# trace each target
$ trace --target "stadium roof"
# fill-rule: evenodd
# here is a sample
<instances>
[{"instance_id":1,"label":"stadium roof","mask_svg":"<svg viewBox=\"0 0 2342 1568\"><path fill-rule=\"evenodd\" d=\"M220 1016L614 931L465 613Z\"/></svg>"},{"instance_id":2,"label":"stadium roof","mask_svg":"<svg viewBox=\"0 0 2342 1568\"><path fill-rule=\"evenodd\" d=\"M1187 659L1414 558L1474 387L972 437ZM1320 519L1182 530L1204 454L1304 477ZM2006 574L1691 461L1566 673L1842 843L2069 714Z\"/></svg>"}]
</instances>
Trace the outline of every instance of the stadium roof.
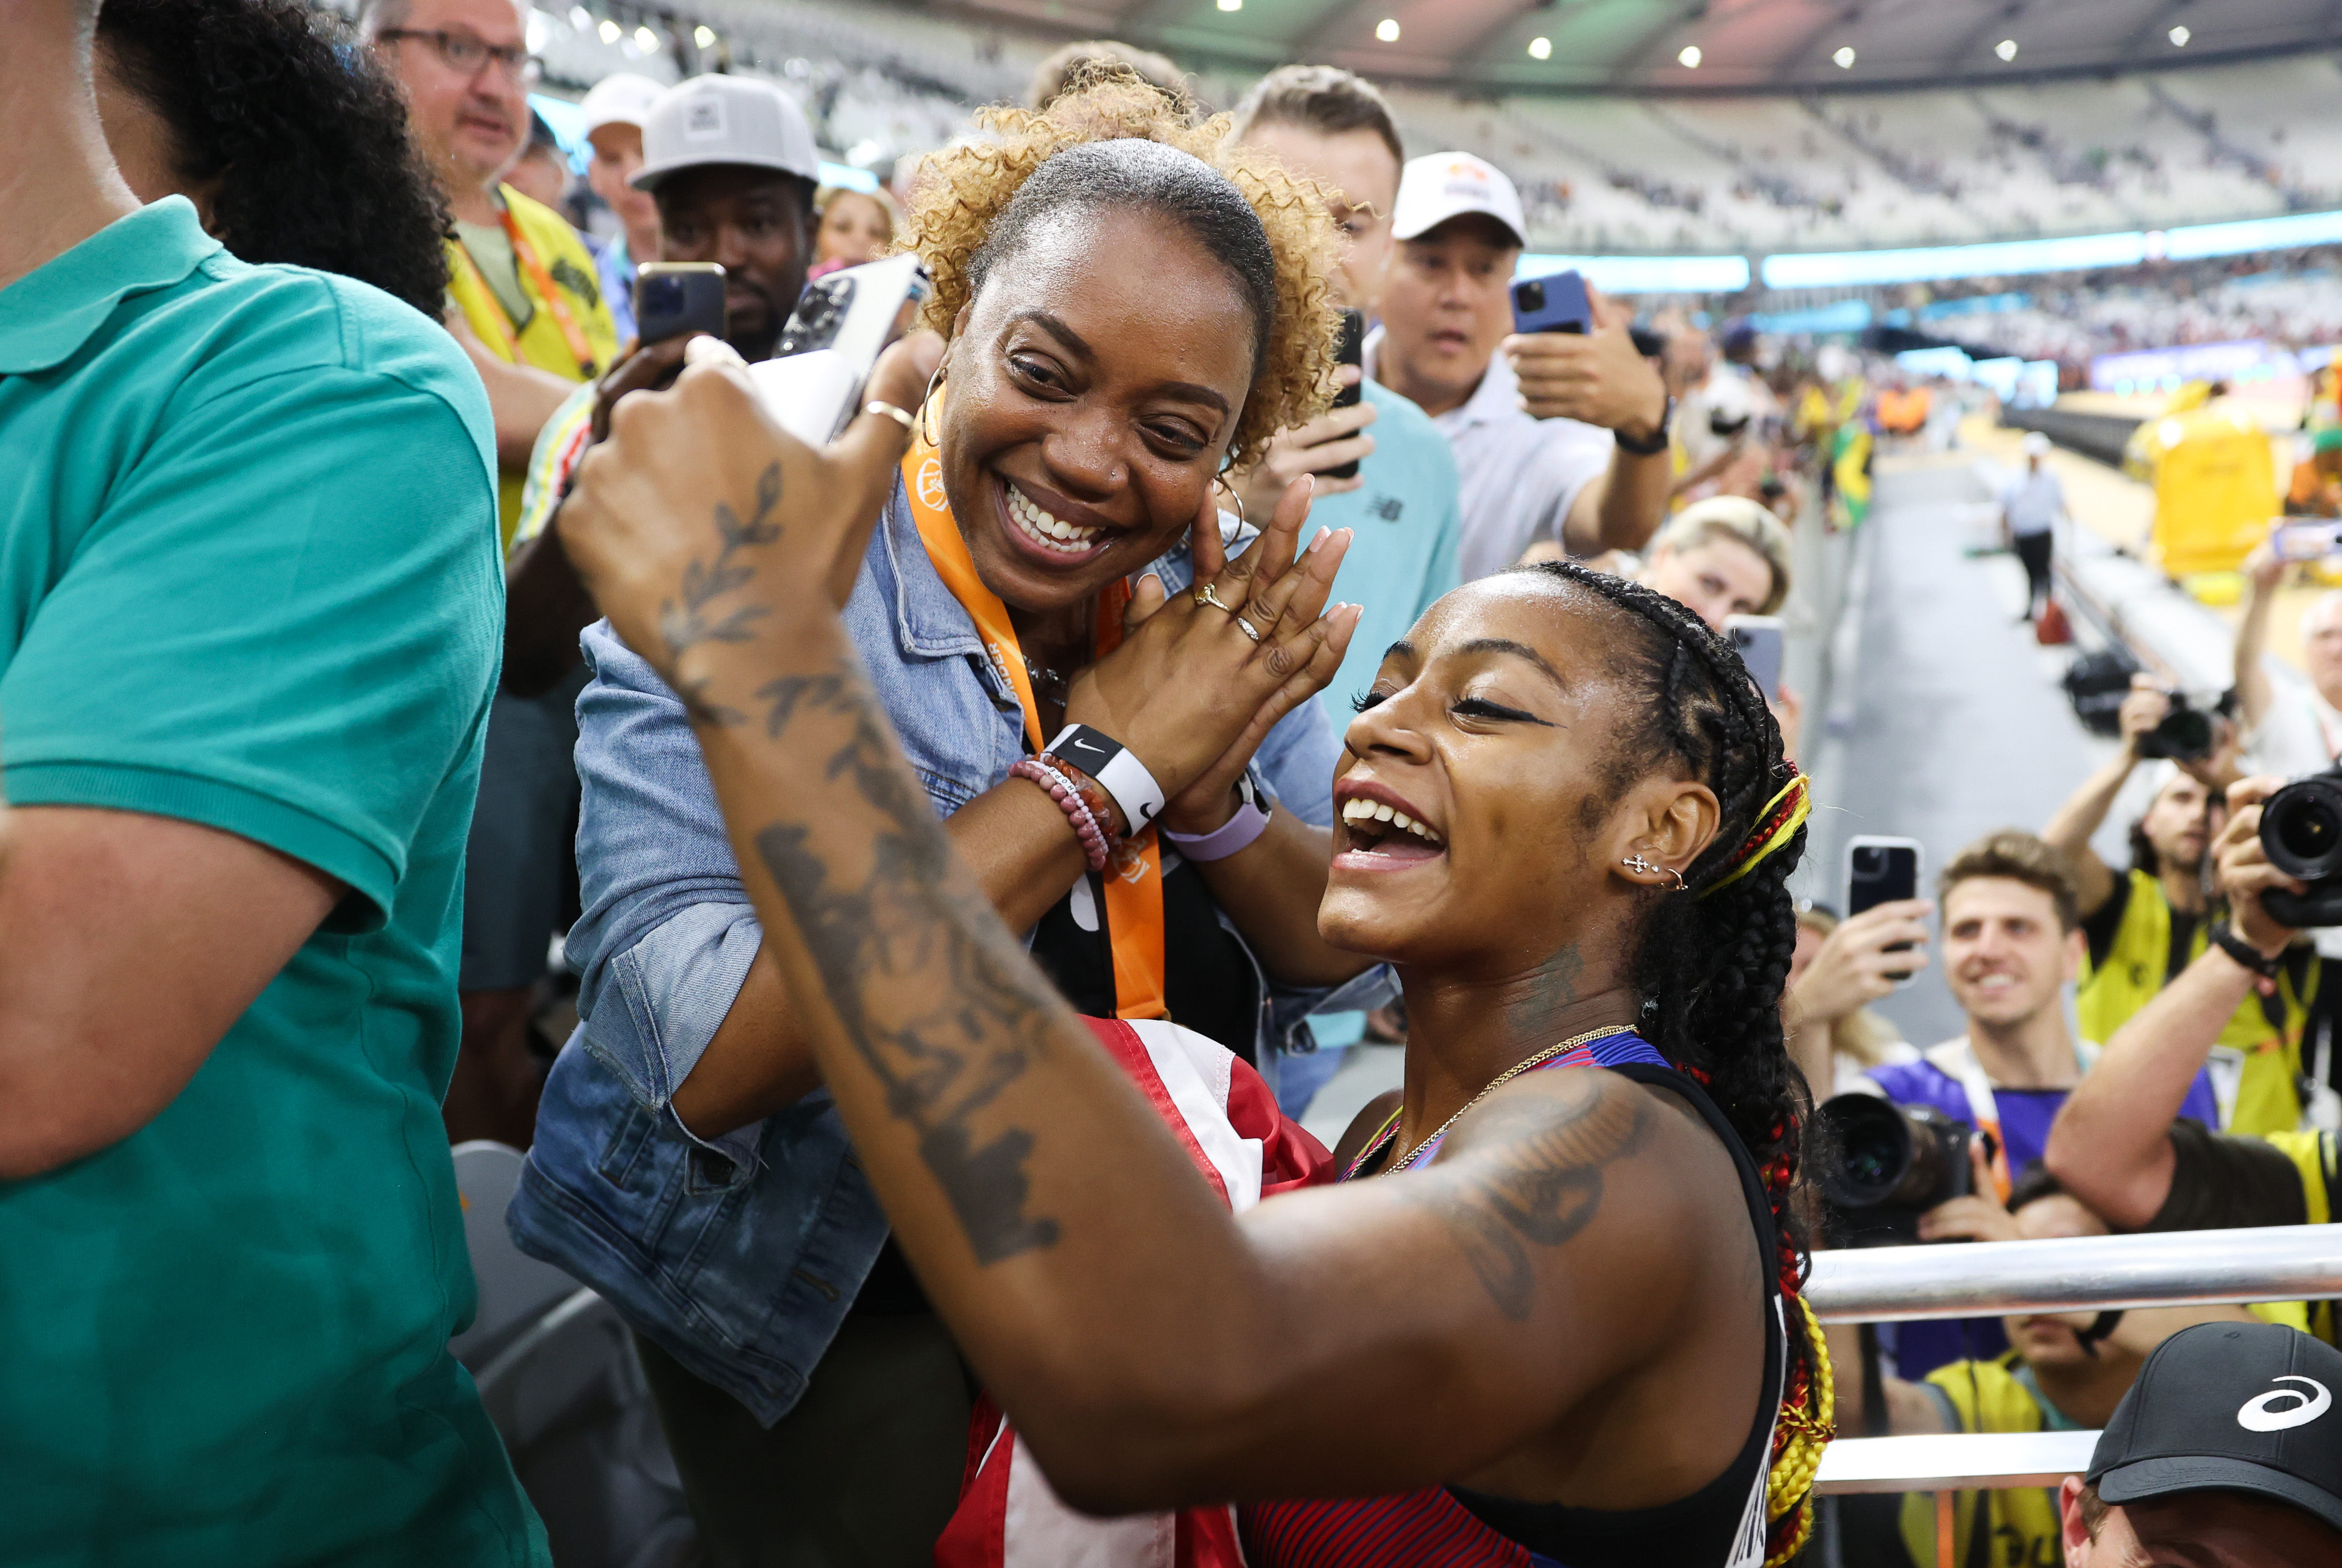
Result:
<instances>
[{"instance_id":1,"label":"stadium roof","mask_svg":"<svg viewBox=\"0 0 2342 1568\"><path fill-rule=\"evenodd\" d=\"M2342 46L2342 8L2328 0L925 0L930 14L1014 21L1068 37L1111 36L1166 50L1186 64L1250 67L1301 57L1345 65L1375 77L1509 92L1746 93L1987 85L2077 74L2167 67Z\"/></svg>"}]
</instances>

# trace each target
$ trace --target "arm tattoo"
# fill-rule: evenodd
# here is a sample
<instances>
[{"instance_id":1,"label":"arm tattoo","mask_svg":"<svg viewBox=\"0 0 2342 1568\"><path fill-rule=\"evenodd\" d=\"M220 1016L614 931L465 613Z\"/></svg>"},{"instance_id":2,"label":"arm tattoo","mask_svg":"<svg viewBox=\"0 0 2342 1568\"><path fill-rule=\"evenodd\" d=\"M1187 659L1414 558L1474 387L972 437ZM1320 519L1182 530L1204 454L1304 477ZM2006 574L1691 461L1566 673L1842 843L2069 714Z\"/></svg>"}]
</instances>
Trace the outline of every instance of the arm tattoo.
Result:
<instances>
[{"instance_id":1,"label":"arm tattoo","mask_svg":"<svg viewBox=\"0 0 2342 1568\"><path fill-rule=\"evenodd\" d=\"M721 544L712 564L695 560L686 570L680 604L669 599L662 604L659 624L671 665L689 648L706 642L741 643L753 636L749 624L768 613L764 605L749 604L716 617L707 608L716 598L744 586L754 576L754 568L733 559L743 547L766 544L780 538L781 524L768 520L782 494L782 469L774 462L759 475L755 515L744 522L727 503L718 502L712 519ZM740 724L744 715L706 698L705 680L678 682L677 693L693 721L711 727Z\"/></svg>"},{"instance_id":2,"label":"arm tattoo","mask_svg":"<svg viewBox=\"0 0 2342 1568\"><path fill-rule=\"evenodd\" d=\"M1530 1247L1554 1247L1569 1241L1596 1218L1604 1195L1605 1167L1639 1149L1649 1133L1649 1112L1641 1095L1596 1071L1572 1102L1560 1104L1543 1097L1496 1098L1476 1114L1473 1142L1483 1148L1456 1170L1462 1187L1409 1194L1435 1207L1494 1303L1509 1319L1527 1318L1536 1277Z\"/></svg>"},{"instance_id":3,"label":"arm tattoo","mask_svg":"<svg viewBox=\"0 0 2342 1568\"><path fill-rule=\"evenodd\" d=\"M854 886L837 880L832 862L860 835L805 816L767 825L756 834L756 852L786 903L852 1044L884 1086L888 1112L915 1129L920 1156L943 1189L980 1264L1055 1243L1057 1222L1027 1213L1032 1132L1012 1124L982 1142L972 1123L1046 1046L1056 997L981 894L954 884L954 862L945 829L903 764L863 670L849 654L822 674L784 676L763 686L768 735L819 757L826 779L848 781L853 794L877 814L866 874Z\"/></svg>"}]
</instances>

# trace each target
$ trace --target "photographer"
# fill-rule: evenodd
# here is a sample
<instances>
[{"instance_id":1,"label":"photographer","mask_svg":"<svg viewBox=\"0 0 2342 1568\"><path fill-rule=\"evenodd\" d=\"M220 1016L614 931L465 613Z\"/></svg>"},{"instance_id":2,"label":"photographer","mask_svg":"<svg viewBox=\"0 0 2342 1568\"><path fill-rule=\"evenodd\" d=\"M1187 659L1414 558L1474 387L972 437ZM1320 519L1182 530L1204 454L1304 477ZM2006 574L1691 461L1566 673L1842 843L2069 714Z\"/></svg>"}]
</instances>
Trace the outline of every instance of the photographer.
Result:
<instances>
[{"instance_id":1,"label":"photographer","mask_svg":"<svg viewBox=\"0 0 2342 1568\"><path fill-rule=\"evenodd\" d=\"M1574 556L1642 546L1662 522L1670 485L1669 399L1660 374L1633 343L1632 311L1587 290L1594 318L1592 332L1515 335L1511 285L1526 238L1518 191L1506 175L1479 158L1457 151L1416 158L1405 165L1394 214L1400 252L1383 293L1384 321L1367 341L1366 374L1422 406L1450 440L1461 478L1460 575L1468 582L1512 564L1538 539L1556 540Z\"/></svg>"},{"instance_id":2,"label":"photographer","mask_svg":"<svg viewBox=\"0 0 2342 1568\"><path fill-rule=\"evenodd\" d=\"M2135 1310L2116 1313L2029 1313L1999 1320L2010 1349L1997 1355L1959 1360L1937 1368L1918 1382L1884 1373L1875 1393L1866 1386L1877 1363L1865 1354L1855 1324L1827 1330L1843 1434L1869 1436L2087 1430L2104 1427L2157 1345L2185 1328L2202 1323L2257 1323L2242 1307L2215 1306ZM2057 1563L2060 1514L2054 1492L2013 1488L1961 1494L1956 1505L1956 1563L1967 1563L1974 1533L1982 1525L1997 1561L2025 1564ZM1978 1214L1977 1239L2000 1241L2063 1239L2109 1234L2106 1222L2037 1164L2017 1180L2005 1205L1990 1192L1965 1200ZM1912 1493L1903 1499L1902 1531L1906 1549L1922 1568L1934 1563L1934 1495Z\"/></svg>"},{"instance_id":3,"label":"photographer","mask_svg":"<svg viewBox=\"0 0 2342 1568\"><path fill-rule=\"evenodd\" d=\"M2222 786L2235 779L2236 735L2225 719L2210 717L2215 744L2203 757L2176 764L2148 756L2150 739L2173 714L2172 699L2142 674L2119 709L2123 749L2062 806L2042 835L2073 867L2088 957L2077 997L2078 1024L2086 1039L2107 1040L2157 992L2206 948L2210 904L2205 882L2206 848L2225 818ZM2270 995L2242 997L2220 1041L2227 1054L2215 1060L2221 1115L2213 1124L2249 1133L2289 1128L2298 1124L2297 1043L2310 980L2297 967ZM2147 764L2148 805L2131 827L2132 866L2119 877L2097 855L2089 842L2141 763Z\"/></svg>"},{"instance_id":4,"label":"photographer","mask_svg":"<svg viewBox=\"0 0 2342 1568\"><path fill-rule=\"evenodd\" d=\"M2061 988L2077 975L2085 956L2074 884L2059 857L2041 840L2017 830L2003 830L1964 848L1946 865L1939 881L1945 982L1967 1020L1965 1034L1924 1050L1919 1061L1875 1067L1860 1087L1904 1106L1927 1106L1978 1131L1979 1191L2006 1195L2012 1175L2041 1157L2054 1116L2097 1055L2094 1046L2076 1040L2067 1022ZM1897 1357L1904 1377L1917 1377L1968 1349L1971 1354L2002 1349L1997 1323L1980 1320L1903 1323L1897 1333ZM1920 1216L1921 1241L1980 1240L1979 1214L1972 1198L1954 1198ZM2209 1084L2197 1082L2183 1112L2209 1121L2215 1114Z\"/></svg>"},{"instance_id":5,"label":"photographer","mask_svg":"<svg viewBox=\"0 0 2342 1568\"><path fill-rule=\"evenodd\" d=\"M2335 1132L2280 1130L2255 1136L2220 1135L2176 1116L2237 1008L2254 998L2297 934L2274 923L2258 896L2268 888L2303 889L2270 864L2259 837L2262 804L2282 781L2258 777L2231 788L2232 814L2217 843L2217 865L2234 924L2217 927L2212 944L2108 1040L2101 1059L2057 1116L2045 1157L2050 1171L2119 1230L2173 1231L2331 1222L2342 1190ZM2309 1326L2330 1343L2336 1338L2331 1303L2310 1303Z\"/></svg>"}]
</instances>

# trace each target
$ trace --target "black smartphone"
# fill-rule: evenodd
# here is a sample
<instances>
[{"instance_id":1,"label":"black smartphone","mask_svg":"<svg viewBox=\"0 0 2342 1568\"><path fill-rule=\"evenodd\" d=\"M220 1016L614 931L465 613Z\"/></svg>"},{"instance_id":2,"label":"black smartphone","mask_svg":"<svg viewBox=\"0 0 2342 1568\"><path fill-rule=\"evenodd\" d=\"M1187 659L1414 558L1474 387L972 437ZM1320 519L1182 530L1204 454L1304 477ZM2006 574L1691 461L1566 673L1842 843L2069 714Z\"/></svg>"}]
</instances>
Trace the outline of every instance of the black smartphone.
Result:
<instances>
[{"instance_id":1,"label":"black smartphone","mask_svg":"<svg viewBox=\"0 0 2342 1568\"><path fill-rule=\"evenodd\" d=\"M696 263L646 263L639 266L636 287L638 340L644 346L696 332L723 338L727 325L725 271L720 265Z\"/></svg>"},{"instance_id":2,"label":"black smartphone","mask_svg":"<svg viewBox=\"0 0 2342 1568\"><path fill-rule=\"evenodd\" d=\"M1363 341L1365 334L1365 319L1362 311L1346 308L1341 312L1342 321L1337 338L1336 357L1338 365L1363 368ZM1363 377L1336 392L1331 405L1336 408L1353 406L1361 401L1363 394ZM1327 478L1352 479L1358 474L1359 463L1355 459L1348 463L1323 472Z\"/></svg>"},{"instance_id":3,"label":"black smartphone","mask_svg":"<svg viewBox=\"0 0 2342 1568\"><path fill-rule=\"evenodd\" d=\"M1920 883L1922 846L1915 838L1858 835L1847 841L1845 908L1849 918L1885 903L1917 898ZM1898 985L1908 982L1915 972L1888 973ZM1907 950L1909 944L1894 944L1887 951Z\"/></svg>"},{"instance_id":4,"label":"black smartphone","mask_svg":"<svg viewBox=\"0 0 2342 1568\"><path fill-rule=\"evenodd\" d=\"M1522 334L1555 332L1584 335L1592 329L1590 307L1583 276L1574 269L1540 277L1516 281L1511 287L1516 332Z\"/></svg>"}]
</instances>

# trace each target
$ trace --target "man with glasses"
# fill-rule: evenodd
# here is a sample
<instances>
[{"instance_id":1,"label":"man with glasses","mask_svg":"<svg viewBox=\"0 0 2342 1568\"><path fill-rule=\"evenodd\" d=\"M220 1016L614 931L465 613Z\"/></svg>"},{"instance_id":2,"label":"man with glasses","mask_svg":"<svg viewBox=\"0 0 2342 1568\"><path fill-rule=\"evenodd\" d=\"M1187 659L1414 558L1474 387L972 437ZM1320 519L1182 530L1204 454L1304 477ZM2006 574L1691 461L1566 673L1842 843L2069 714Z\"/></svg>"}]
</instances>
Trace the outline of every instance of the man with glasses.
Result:
<instances>
[{"instance_id":1,"label":"man with glasses","mask_svg":"<svg viewBox=\"0 0 2342 1568\"><path fill-rule=\"evenodd\" d=\"M480 366L497 418L501 529L507 541L518 514L523 476L537 432L576 383L593 378L616 357L616 333L600 290L594 258L564 218L499 180L525 150L531 125L527 92L539 69L525 47L525 10L510 0L363 0L360 28L405 92L414 135L439 178L455 222L456 237L449 243L451 325Z\"/></svg>"},{"instance_id":2,"label":"man with glasses","mask_svg":"<svg viewBox=\"0 0 2342 1568\"><path fill-rule=\"evenodd\" d=\"M525 10L510 0L363 0L360 28L405 92L414 135L440 179L456 225L449 245L449 327L481 373L496 422L501 538L508 546L517 522L528 459L538 433L580 383L593 380L616 358L616 335L590 252L561 215L499 180L525 151L532 121L526 89L538 72L525 47ZM491 1138L524 1148L531 1142L542 1073L528 1040L537 986L549 971L548 949L572 896L565 838L575 784L567 771L572 687L524 697L505 687L495 695L467 854L460 987L464 1023L461 1052L444 1109L451 1139Z\"/></svg>"}]
</instances>

